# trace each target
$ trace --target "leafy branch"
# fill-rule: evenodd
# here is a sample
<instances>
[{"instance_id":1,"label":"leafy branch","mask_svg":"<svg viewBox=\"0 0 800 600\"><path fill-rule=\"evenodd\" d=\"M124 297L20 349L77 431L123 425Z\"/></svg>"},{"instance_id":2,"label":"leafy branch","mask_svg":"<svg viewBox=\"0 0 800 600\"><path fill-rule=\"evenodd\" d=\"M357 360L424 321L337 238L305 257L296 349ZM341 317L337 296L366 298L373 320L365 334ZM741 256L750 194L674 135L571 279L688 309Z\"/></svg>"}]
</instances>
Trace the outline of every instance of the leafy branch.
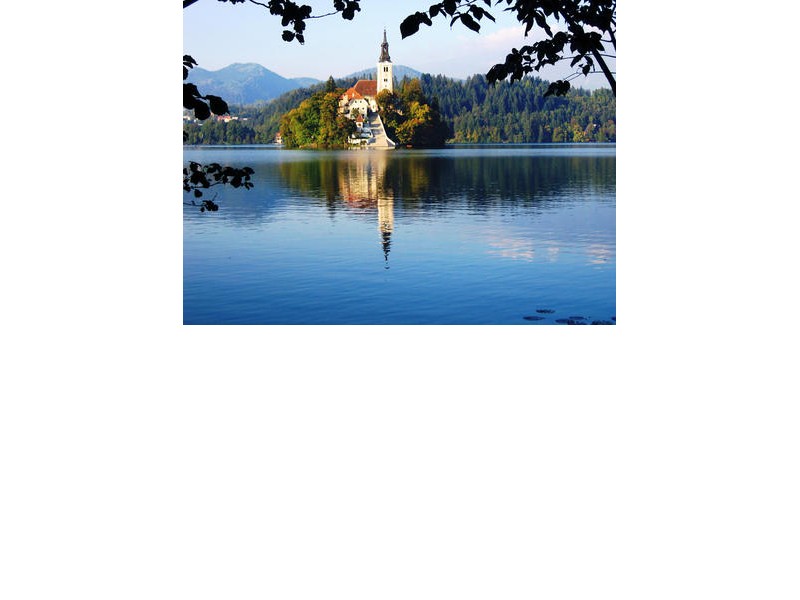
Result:
<instances>
[{"instance_id":1,"label":"leafy branch","mask_svg":"<svg viewBox=\"0 0 800 600\"><path fill-rule=\"evenodd\" d=\"M216 193L213 198L204 200L199 204L196 203L194 199L189 202L184 202L184 205L199 206L200 208L200 212L206 212L204 211L214 212L218 211L219 207L214 201L217 195Z\"/></svg>"},{"instance_id":2,"label":"leafy branch","mask_svg":"<svg viewBox=\"0 0 800 600\"><path fill-rule=\"evenodd\" d=\"M198 64L190 55L183 55L183 107L189 110L193 110L196 118L200 120L208 119L212 113L216 115L222 115L229 112L229 108L227 104L221 97L213 95L201 95L198 89L194 84L184 82L188 78L189 70Z\"/></svg>"},{"instance_id":3,"label":"leafy branch","mask_svg":"<svg viewBox=\"0 0 800 600\"><path fill-rule=\"evenodd\" d=\"M249 189L253 187L250 178L254 171L249 167L239 169L229 166L223 167L216 162L205 166L195 162L190 162L189 167L183 169L183 188L185 192L193 192L195 199L203 196L201 189L206 189L212 186L228 184L235 188L242 187ZM208 119L212 113L219 115L228 113L229 109L227 103L218 96L212 95L201 95L196 86L186 82L190 69L197 65L196 61L189 55L183 55L183 80L184 108L194 111L195 117L200 120ZM212 199L203 201L200 206L201 213L206 210L217 212L218 206ZM187 136L184 130L184 142ZM191 204L196 205L193 200Z\"/></svg>"},{"instance_id":4,"label":"leafy branch","mask_svg":"<svg viewBox=\"0 0 800 600\"><path fill-rule=\"evenodd\" d=\"M254 172L253 168L245 167L240 169L229 166L223 166L218 163L204 165L190 160L188 167L183 169L183 188L185 192L192 192L196 199L203 196L202 190L218 185L230 185L235 188L243 187L250 190L254 185L250 180Z\"/></svg>"},{"instance_id":5,"label":"leafy branch","mask_svg":"<svg viewBox=\"0 0 800 600\"><path fill-rule=\"evenodd\" d=\"M523 76L564 59L563 55L567 48L573 53L571 66L578 68L577 74L587 75L595 72L595 62L610 84L612 91L616 95L615 74L611 71L604 59L615 56L605 53L603 35L608 34L608 40L616 50L616 0L495 0L495 6L503 4L508 6L502 10L514 13L517 21L525 25L524 34L528 35L535 26L547 35L545 39L518 49L514 47L503 63L495 64L486 75L488 82L493 83L509 78L511 82L521 80ZM433 17L450 18L450 28L458 21L472 31L480 32L480 21L485 18L495 21L494 17L480 3L492 8L492 0L446 0L430 6L427 12L417 12L407 17L400 25L401 34L403 38L416 34L422 24L431 26ZM567 93L571 77L552 83L548 94L562 95ZM554 31L550 25L549 20L562 21L567 25L567 31Z\"/></svg>"},{"instance_id":6,"label":"leafy branch","mask_svg":"<svg viewBox=\"0 0 800 600\"><path fill-rule=\"evenodd\" d=\"M281 36L284 41L289 42L296 40L303 45L305 41L304 34L306 27L306 20L328 17L337 14L341 14L343 19L352 20L356 12L360 11L360 0L333 0L334 11L322 14L313 15L313 10L311 6L303 4L298 4L292 0L269 0L265 3L254 0L218 0L222 2L229 2L233 4L248 2L265 8L273 15L281 17L281 23L284 29ZM183 7L186 8L198 0L184 0Z\"/></svg>"},{"instance_id":7,"label":"leafy branch","mask_svg":"<svg viewBox=\"0 0 800 600\"><path fill-rule=\"evenodd\" d=\"M595 64L606 77L615 96L616 92L615 75L604 60L610 56L603 45L610 43L616 51L616 0L494 0L494 8L504 6L502 10L513 14L517 21L525 26L525 37L535 27L545 33L548 38L520 48L513 48L502 63L495 64L486 75L491 84L508 78L512 82L562 59L566 48L574 55L571 65L577 68L576 74L588 75L597 72ZM400 25L401 37L405 38L417 33L421 25L432 26L433 20L438 17L448 20L451 28L458 22L472 31L480 34L482 19L496 20L488 9L493 9L493 0L444 0L430 5L427 11L418 11L406 17ZM281 36L285 42L297 41L303 45L307 20L339 14L346 20L352 20L360 8L361 0L333 0L333 11L314 16L312 7L289 0L218 0L235 4L247 2L264 7L273 15L279 16L284 29ZM553 83L548 93L559 95L567 94L571 77ZM566 31L554 31L550 21L565 22ZM198 0L183 0L184 9Z\"/></svg>"}]
</instances>

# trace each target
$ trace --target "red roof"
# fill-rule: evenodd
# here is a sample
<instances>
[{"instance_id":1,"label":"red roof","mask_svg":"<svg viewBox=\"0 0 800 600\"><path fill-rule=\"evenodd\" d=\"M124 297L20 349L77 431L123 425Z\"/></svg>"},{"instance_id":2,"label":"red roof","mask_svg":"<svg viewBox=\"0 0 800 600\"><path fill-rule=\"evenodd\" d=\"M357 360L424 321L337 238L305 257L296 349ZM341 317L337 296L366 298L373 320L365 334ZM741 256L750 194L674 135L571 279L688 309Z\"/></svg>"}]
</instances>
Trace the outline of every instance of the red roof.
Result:
<instances>
[{"instance_id":1,"label":"red roof","mask_svg":"<svg viewBox=\"0 0 800 600\"><path fill-rule=\"evenodd\" d=\"M359 99L363 99L363 96L359 92L355 90L356 89L352 87L346 91L343 95L346 100Z\"/></svg>"},{"instance_id":2,"label":"red roof","mask_svg":"<svg viewBox=\"0 0 800 600\"><path fill-rule=\"evenodd\" d=\"M368 96L375 97L377 94L377 80L358 80L355 85L350 89L353 89L363 96Z\"/></svg>"}]
</instances>

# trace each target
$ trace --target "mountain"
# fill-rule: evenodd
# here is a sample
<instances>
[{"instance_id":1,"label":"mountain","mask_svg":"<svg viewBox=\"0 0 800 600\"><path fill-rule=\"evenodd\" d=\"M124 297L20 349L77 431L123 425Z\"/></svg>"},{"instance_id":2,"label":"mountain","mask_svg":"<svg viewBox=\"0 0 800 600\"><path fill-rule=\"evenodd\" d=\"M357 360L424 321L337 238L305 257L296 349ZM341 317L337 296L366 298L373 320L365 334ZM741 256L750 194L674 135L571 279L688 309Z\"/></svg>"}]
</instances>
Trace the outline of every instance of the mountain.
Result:
<instances>
[{"instance_id":1,"label":"mountain","mask_svg":"<svg viewBox=\"0 0 800 600\"><path fill-rule=\"evenodd\" d=\"M317 82L317 80L306 78L287 79L255 63L235 63L216 71L210 71L196 67L191 70L186 81L195 84L202 95L211 94L220 96L229 104L251 104L268 101L290 90L310 85Z\"/></svg>"},{"instance_id":2,"label":"mountain","mask_svg":"<svg viewBox=\"0 0 800 600\"><path fill-rule=\"evenodd\" d=\"M421 76L421 72L407 66L401 65L393 65L393 76L398 82L403 79L403 77L413 78ZM352 78L361 79L375 79L376 75L377 67L374 67L361 70L342 77L342 79L348 79Z\"/></svg>"},{"instance_id":3,"label":"mountain","mask_svg":"<svg viewBox=\"0 0 800 600\"><path fill-rule=\"evenodd\" d=\"M295 78L291 78L291 81L296 82L299 87L308 87L316 84L321 82L321 80L309 77L299 77Z\"/></svg>"},{"instance_id":4,"label":"mountain","mask_svg":"<svg viewBox=\"0 0 800 600\"><path fill-rule=\"evenodd\" d=\"M308 87L321 83L318 79L307 77L285 78L256 63L235 63L214 72L197 67L190 70L187 82L195 84L203 95L210 94L219 96L231 105L247 105L267 102L291 90ZM412 78L422 76L421 72L403 65L394 65L393 74L398 83L405 77ZM337 79L343 80L376 78L376 67L364 69Z\"/></svg>"}]
</instances>

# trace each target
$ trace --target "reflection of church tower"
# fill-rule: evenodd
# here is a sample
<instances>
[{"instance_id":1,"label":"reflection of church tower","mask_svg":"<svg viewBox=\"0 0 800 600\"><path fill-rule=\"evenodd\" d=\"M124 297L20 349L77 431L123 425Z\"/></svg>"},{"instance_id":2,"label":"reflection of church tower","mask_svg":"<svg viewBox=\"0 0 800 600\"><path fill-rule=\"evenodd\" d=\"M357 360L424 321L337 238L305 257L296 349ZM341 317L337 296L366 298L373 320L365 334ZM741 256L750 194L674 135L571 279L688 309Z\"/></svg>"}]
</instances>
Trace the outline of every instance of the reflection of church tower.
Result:
<instances>
[{"instance_id":1,"label":"reflection of church tower","mask_svg":"<svg viewBox=\"0 0 800 600\"><path fill-rule=\"evenodd\" d=\"M387 38L386 37L386 30L384 29L383 41L381 45L381 52L377 66L377 94L386 88L389 92L393 92L393 74L392 70L393 66L389 55Z\"/></svg>"},{"instance_id":2,"label":"reflection of church tower","mask_svg":"<svg viewBox=\"0 0 800 600\"><path fill-rule=\"evenodd\" d=\"M388 268L388 259L391 243L391 237L394 226L394 190L386 184L387 156L383 153L358 153L352 160L338 162L338 169L339 193L347 205L353 209L372 211L377 206L378 225L385 262L385 268Z\"/></svg>"},{"instance_id":3,"label":"reflection of church tower","mask_svg":"<svg viewBox=\"0 0 800 600\"><path fill-rule=\"evenodd\" d=\"M391 236L393 229L393 197L386 195L379 198L377 203L378 207L378 228L381 234L383 250L385 259L385 268L388 269L388 258L391 242Z\"/></svg>"}]
</instances>

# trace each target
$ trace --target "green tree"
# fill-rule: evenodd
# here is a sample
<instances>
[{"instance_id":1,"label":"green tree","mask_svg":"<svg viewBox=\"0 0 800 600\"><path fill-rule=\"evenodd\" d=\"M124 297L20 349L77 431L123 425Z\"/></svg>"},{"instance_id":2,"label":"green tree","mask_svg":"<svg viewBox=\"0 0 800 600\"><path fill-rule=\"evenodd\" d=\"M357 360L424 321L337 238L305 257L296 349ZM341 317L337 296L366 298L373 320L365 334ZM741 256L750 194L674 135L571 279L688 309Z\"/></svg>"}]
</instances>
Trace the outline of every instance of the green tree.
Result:
<instances>
[{"instance_id":1,"label":"green tree","mask_svg":"<svg viewBox=\"0 0 800 600\"><path fill-rule=\"evenodd\" d=\"M400 113L401 107L401 101L397 94L388 90L384 89L376 96L376 103L378 107L378 111L386 128L392 132L398 127L401 122L402 117Z\"/></svg>"},{"instance_id":2,"label":"green tree","mask_svg":"<svg viewBox=\"0 0 800 600\"><path fill-rule=\"evenodd\" d=\"M280 131L284 145L288 148L310 147L315 148L339 148L347 146L349 136L355 132L356 126L352 120L343 115L339 114L339 99L344 90L340 88L330 92L320 91L300 103L298 107L289 111L282 116L280 123Z\"/></svg>"},{"instance_id":3,"label":"green tree","mask_svg":"<svg viewBox=\"0 0 800 600\"><path fill-rule=\"evenodd\" d=\"M419 147L442 147L446 140L451 137L450 128L441 116L437 102L429 101L424 93L419 79L410 79L404 78L395 94L384 89L375 99L389 137L401 144Z\"/></svg>"},{"instance_id":4,"label":"green tree","mask_svg":"<svg viewBox=\"0 0 800 600\"><path fill-rule=\"evenodd\" d=\"M413 79L405 79L399 93L399 100L407 106L409 106L414 102L419 103L426 103L427 101L423 93L421 83L417 77Z\"/></svg>"},{"instance_id":5,"label":"green tree","mask_svg":"<svg viewBox=\"0 0 800 600\"><path fill-rule=\"evenodd\" d=\"M328 92L332 92L336 91L337 87L334 78L330 75L328 79L326 82L325 91Z\"/></svg>"}]
</instances>

